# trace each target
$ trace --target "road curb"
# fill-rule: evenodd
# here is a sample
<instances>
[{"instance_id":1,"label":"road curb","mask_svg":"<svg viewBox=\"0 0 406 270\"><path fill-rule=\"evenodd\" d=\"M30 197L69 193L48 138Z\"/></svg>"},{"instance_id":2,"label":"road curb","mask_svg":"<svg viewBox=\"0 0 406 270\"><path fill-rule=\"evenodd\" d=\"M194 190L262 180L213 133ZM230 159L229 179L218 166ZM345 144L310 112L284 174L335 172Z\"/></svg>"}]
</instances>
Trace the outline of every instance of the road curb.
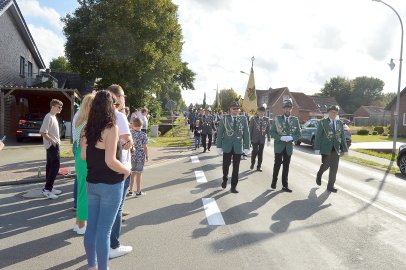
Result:
<instances>
[{"instance_id":1,"label":"road curb","mask_svg":"<svg viewBox=\"0 0 406 270\"><path fill-rule=\"evenodd\" d=\"M33 178L29 178L17 180L1 181L0 184L0 186L4 186L19 185L26 184L39 183L46 182L46 181L45 177L39 177L41 178L35 177L31 177ZM73 179L76 175L74 174L70 174L72 175L65 176L61 175L56 177L57 180L69 179Z\"/></svg>"}]
</instances>

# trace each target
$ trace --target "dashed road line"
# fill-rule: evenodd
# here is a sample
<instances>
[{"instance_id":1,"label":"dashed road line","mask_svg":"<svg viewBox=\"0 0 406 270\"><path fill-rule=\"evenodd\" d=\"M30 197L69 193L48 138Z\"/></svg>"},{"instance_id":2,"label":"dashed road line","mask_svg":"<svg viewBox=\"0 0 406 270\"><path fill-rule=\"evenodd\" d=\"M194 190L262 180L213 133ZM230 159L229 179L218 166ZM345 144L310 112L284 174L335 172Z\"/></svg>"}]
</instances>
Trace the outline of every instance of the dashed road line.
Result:
<instances>
[{"instance_id":1,"label":"dashed road line","mask_svg":"<svg viewBox=\"0 0 406 270\"><path fill-rule=\"evenodd\" d=\"M208 223L208 225L216 225L220 226L221 225L225 225L225 222L216 202L214 198L202 198L202 200L207 219Z\"/></svg>"},{"instance_id":2,"label":"dashed road line","mask_svg":"<svg viewBox=\"0 0 406 270\"><path fill-rule=\"evenodd\" d=\"M203 171L195 171L196 181L200 183L206 183L207 181L207 180Z\"/></svg>"},{"instance_id":3,"label":"dashed road line","mask_svg":"<svg viewBox=\"0 0 406 270\"><path fill-rule=\"evenodd\" d=\"M192 163L199 163L200 162L198 156L191 156L191 159Z\"/></svg>"}]
</instances>

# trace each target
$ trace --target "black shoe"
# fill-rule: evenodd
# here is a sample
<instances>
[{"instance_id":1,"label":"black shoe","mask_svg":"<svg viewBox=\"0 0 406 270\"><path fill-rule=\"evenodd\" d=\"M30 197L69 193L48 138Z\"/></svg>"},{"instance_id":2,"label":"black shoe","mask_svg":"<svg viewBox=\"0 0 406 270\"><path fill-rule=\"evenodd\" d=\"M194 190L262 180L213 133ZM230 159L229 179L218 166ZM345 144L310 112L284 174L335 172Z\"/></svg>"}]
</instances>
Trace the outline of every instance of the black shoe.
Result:
<instances>
[{"instance_id":1,"label":"black shoe","mask_svg":"<svg viewBox=\"0 0 406 270\"><path fill-rule=\"evenodd\" d=\"M210 152L210 148L209 148L206 150Z\"/></svg>"},{"instance_id":2,"label":"black shoe","mask_svg":"<svg viewBox=\"0 0 406 270\"><path fill-rule=\"evenodd\" d=\"M207 152L206 151L206 149L204 149L203 153Z\"/></svg>"},{"instance_id":3,"label":"black shoe","mask_svg":"<svg viewBox=\"0 0 406 270\"><path fill-rule=\"evenodd\" d=\"M238 189L237 191L236 188L231 188L230 191L232 193L239 193Z\"/></svg>"},{"instance_id":4,"label":"black shoe","mask_svg":"<svg viewBox=\"0 0 406 270\"><path fill-rule=\"evenodd\" d=\"M316 184L319 186L321 186L321 177L318 177L317 175L316 180Z\"/></svg>"},{"instance_id":5,"label":"black shoe","mask_svg":"<svg viewBox=\"0 0 406 270\"><path fill-rule=\"evenodd\" d=\"M262 172L262 169L258 168L257 167L256 171L261 172Z\"/></svg>"},{"instance_id":6,"label":"black shoe","mask_svg":"<svg viewBox=\"0 0 406 270\"><path fill-rule=\"evenodd\" d=\"M272 189L276 189L276 182L272 182L271 187Z\"/></svg>"},{"instance_id":7,"label":"black shoe","mask_svg":"<svg viewBox=\"0 0 406 270\"><path fill-rule=\"evenodd\" d=\"M223 181L221 185L222 188L225 189L227 185L227 180L223 180Z\"/></svg>"},{"instance_id":8,"label":"black shoe","mask_svg":"<svg viewBox=\"0 0 406 270\"><path fill-rule=\"evenodd\" d=\"M282 187L282 191L288 192L292 192L292 190L287 187Z\"/></svg>"},{"instance_id":9,"label":"black shoe","mask_svg":"<svg viewBox=\"0 0 406 270\"><path fill-rule=\"evenodd\" d=\"M254 164L251 164L250 169L252 170L254 168Z\"/></svg>"},{"instance_id":10,"label":"black shoe","mask_svg":"<svg viewBox=\"0 0 406 270\"><path fill-rule=\"evenodd\" d=\"M335 188L327 188L327 190L333 193L337 193L338 190Z\"/></svg>"}]
</instances>

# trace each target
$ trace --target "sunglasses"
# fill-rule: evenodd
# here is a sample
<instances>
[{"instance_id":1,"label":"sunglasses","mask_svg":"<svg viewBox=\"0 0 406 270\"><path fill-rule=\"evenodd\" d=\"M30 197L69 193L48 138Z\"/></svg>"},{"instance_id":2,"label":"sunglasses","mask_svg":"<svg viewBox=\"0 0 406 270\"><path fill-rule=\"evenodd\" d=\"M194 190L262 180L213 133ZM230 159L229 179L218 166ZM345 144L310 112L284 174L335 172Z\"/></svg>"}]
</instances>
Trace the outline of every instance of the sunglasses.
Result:
<instances>
[{"instance_id":1,"label":"sunglasses","mask_svg":"<svg viewBox=\"0 0 406 270\"><path fill-rule=\"evenodd\" d=\"M55 107L59 108L60 109L64 108L61 106L56 105Z\"/></svg>"},{"instance_id":2,"label":"sunglasses","mask_svg":"<svg viewBox=\"0 0 406 270\"><path fill-rule=\"evenodd\" d=\"M238 110L240 108L236 107L233 107L230 109L234 110Z\"/></svg>"}]
</instances>

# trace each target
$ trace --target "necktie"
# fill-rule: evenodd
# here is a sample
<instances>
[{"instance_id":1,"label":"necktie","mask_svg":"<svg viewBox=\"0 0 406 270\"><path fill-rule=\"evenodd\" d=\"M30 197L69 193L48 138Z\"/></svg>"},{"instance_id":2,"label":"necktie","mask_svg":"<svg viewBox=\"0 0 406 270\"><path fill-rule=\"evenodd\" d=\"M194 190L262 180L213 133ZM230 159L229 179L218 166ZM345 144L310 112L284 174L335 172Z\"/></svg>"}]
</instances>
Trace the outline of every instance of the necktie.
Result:
<instances>
[{"instance_id":1,"label":"necktie","mask_svg":"<svg viewBox=\"0 0 406 270\"><path fill-rule=\"evenodd\" d=\"M237 122L236 120L236 117L233 117L233 121L234 123L233 127L235 130Z\"/></svg>"},{"instance_id":2,"label":"necktie","mask_svg":"<svg viewBox=\"0 0 406 270\"><path fill-rule=\"evenodd\" d=\"M336 125L335 121L332 122L333 132L336 133Z\"/></svg>"},{"instance_id":3,"label":"necktie","mask_svg":"<svg viewBox=\"0 0 406 270\"><path fill-rule=\"evenodd\" d=\"M260 119L260 132L262 132L262 126L263 122L262 124L262 119Z\"/></svg>"}]
</instances>

